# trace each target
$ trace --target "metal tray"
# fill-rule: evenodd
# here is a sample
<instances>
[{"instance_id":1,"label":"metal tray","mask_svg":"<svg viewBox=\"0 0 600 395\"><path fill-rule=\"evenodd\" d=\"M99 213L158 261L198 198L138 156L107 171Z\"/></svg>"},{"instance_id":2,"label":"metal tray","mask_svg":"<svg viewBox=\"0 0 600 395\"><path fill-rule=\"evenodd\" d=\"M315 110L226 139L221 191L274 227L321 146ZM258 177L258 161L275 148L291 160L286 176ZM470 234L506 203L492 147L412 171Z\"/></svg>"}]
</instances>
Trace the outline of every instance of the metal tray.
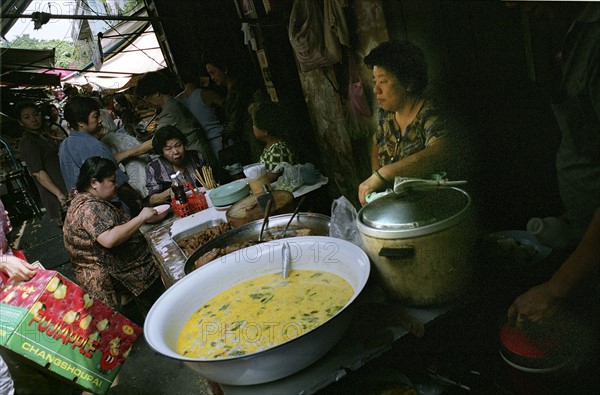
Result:
<instances>
[{"instance_id":1,"label":"metal tray","mask_svg":"<svg viewBox=\"0 0 600 395\"><path fill-rule=\"evenodd\" d=\"M186 261L184 269L185 274L188 274L195 269L195 261L203 255L214 248L222 248L231 244L248 241L257 240L262 226L263 220L257 220L228 231L198 248ZM298 229L310 228L314 236L329 236L330 217L319 214L304 212L299 212L288 227L288 232ZM265 229L263 236L268 239L281 233L289 220L292 214L284 214L280 215L269 217L269 227Z\"/></svg>"},{"instance_id":2,"label":"metal tray","mask_svg":"<svg viewBox=\"0 0 600 395\"><path fill-rule=\"evenodd\" d=\"M215 227L221 224L227 222L223 219L219 218L217 219L213 219L202 223L175 235L171 237L179 249L186 258L188 258L188 256L179 246L178 242L186 238L209 228Z\"/></svg>"}]
</instances>

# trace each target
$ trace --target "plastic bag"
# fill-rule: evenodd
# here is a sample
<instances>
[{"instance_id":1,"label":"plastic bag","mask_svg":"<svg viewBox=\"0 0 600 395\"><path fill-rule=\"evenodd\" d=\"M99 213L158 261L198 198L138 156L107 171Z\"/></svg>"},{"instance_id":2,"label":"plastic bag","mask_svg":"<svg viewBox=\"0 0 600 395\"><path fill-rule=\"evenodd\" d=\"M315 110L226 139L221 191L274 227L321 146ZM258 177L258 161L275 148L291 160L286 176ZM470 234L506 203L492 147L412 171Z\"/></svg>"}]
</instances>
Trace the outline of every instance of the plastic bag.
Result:
<instances>
[{"instance_id":1,"label":"plastic bag","mask_svg":"<svg viewBox=\"0 0 600 395\"><path fill-rule=\"evenodd\" d=\"M349 76L348 99L351 107L358 116L370 117L372 114L371 108L365 95L363 82L358 71L352 54L349 54L348 58L349 70Z\"/></svg>"},{"instance_id":2,"label":"plastic bag","mask_svg":"<svg viewBox=\"0 0 600 395\"><path fill-rule=\"evenodd\" d=\"M353 53L349 53L348 59L349 67L349 82L347 99L345 103L344 113L346 121L346 126L351 138L355 140L369 138L376 128L372 118L372 111L366 96L363 82L358 72Z\"/></svg>"},{"instance_id":3,"label":"plastic bag","mask_svg":"<svg viewBox=\"0 0 600 395\"><path fill-rule=\"evenodd\" d=\"M356 223L357 215L357 211L345 196L341 196L341 197L333 201L332 205L329 236L346 240L360 247L363 245Z\"/></svg>"},{"instance_id":4,"label":"plastic bag","mask_svg":"<svg viewBox=\"0 0 600 395\"><path fill-rule=\"evenodd\" d=\"M286 162L278 163L273 172L278 173L283 169L283 173L278 179L276 183L276 189L284 190L292 192L298 188L303 185L303 180L302 176L300 172L301 165L292 165Z\"/></svg>"}]
</instances>

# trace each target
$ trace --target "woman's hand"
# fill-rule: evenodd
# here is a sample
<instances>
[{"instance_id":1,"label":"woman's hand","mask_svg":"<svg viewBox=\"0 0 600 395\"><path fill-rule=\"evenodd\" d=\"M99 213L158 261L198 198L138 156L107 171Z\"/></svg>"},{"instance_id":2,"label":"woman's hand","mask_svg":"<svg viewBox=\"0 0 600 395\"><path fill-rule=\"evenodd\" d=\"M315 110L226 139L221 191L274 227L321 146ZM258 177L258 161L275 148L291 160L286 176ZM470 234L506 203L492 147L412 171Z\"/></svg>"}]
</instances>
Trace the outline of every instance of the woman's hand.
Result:
<instances>
[{"instance_id":1,"label":"woman's hand","mask_svg":"<svg viewBox=\"0 0 600 395\"><path fill-rule=\"evenodd\" d=\"M529 322L538 324L542 324L548 321L556 312L560 304L561 300L553 295L547 282L533 287L515 299L508 311L508 321L514 323L521 328L523 324Z\"/></svg>"},{"instance_id":2,"label":"woman's hand","mask_svg":"<svg viewBox=\"0 0 600 395\"><path fill-rule=\"evenodd\" d=\"M358 195L360 203L363 207L367 204L366 200L366 196L370 193L378 190L384 187L383 183L377 175L373 174L359 185L358 190Z\"/></svg>"},{"instance_id":3,"label":"woman's hand","mask_svg":"<svg viewBox=\"0 0 600 395\"><path fill-rule=\"evenodd\" d=\"M154 218L155 216L159 216L157 210L152 207L144 207L137 216L144 222Z\"/></svg>"},{"instance_id":4,"label":"woman's hand","mask_svg":"<svg viewBox=\"0 0 600 395\"><path fill-rule=\"evenodd\" d=\"M21 281L28 281L36 275L35 267L30 264L29 263L14 256L4 255L0 257L0 270L4 272L8 275L10 279L15 279Z\"/></svg>"}]
</instances>

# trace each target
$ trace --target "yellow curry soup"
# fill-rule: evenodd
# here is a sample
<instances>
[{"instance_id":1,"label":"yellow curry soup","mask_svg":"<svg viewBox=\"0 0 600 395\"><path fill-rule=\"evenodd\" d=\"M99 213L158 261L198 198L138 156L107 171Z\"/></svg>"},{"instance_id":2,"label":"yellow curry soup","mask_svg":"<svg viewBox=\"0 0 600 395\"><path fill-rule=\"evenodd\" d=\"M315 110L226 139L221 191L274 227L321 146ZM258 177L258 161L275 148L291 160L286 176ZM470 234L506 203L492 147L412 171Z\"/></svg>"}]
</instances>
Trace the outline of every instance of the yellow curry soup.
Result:
<instances>
[{"instance_id":1,"label":"yellow curry soup","mask_svg":"<svg viewBox=\"0 0 600 395\"><path fill-rule=\"evenodd\" d=\"M184 356L202 359L216 359L236 357L261 351L286 342L312 330L331 318L346 305L355 292L350 284L338 275L329 272L310 270L293 270L288 278L283 279L280 273L276 273L260 276L236 285L213 297L191 316L184 326L178 338L177 351Z\"/></svg>"}]
</instances>

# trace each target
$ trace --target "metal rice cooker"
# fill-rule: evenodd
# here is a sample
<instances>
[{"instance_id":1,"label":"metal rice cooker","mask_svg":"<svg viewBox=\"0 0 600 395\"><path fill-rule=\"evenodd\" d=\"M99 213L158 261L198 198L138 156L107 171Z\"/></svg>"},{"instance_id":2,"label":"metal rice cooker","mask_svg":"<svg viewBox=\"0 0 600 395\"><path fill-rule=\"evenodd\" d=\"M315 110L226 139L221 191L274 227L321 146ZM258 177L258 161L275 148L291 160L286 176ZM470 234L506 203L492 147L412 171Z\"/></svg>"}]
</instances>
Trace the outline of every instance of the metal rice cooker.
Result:
<instances>
[{"instance_id":1,"label":"metal rice cooker","mask_svg":"<svg viewBox=\"0 0 600 395\"><path fill-rule=\"evenodd\" d=\"M415 184L408 189L390 193L371 202L360 210L357 217L357 226L363 242L363 248L370 258L383 288L390 297L411 305L431 305L444 303L456 298L469 288L472 278L475 243L477 238L476 223L470 197L464 190L455 187L422 185Z\"/></svg>"}]
</instances>

